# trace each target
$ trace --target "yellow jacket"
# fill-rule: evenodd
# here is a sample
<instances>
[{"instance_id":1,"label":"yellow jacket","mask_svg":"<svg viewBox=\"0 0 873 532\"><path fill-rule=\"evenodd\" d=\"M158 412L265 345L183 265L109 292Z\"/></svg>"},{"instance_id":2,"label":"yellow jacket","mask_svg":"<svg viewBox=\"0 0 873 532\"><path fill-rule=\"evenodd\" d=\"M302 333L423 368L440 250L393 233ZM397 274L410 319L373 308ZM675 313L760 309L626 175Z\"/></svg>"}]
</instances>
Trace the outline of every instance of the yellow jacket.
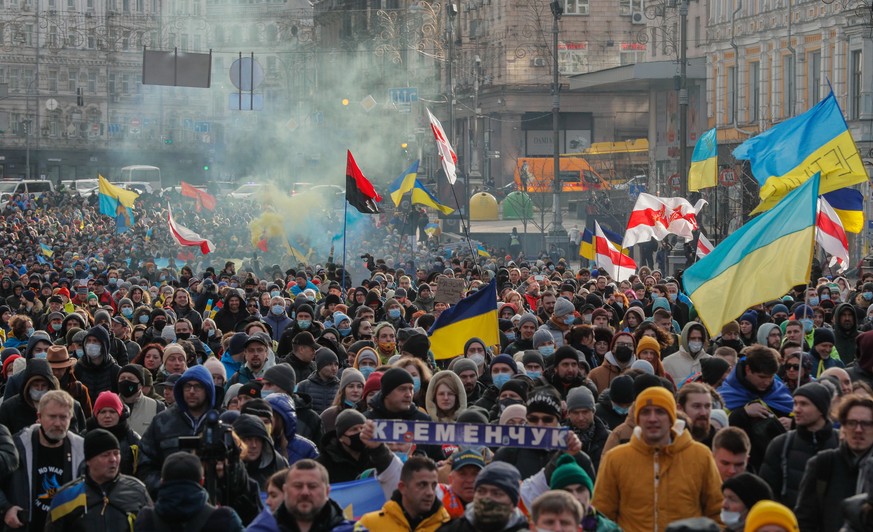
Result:
<instances>
[{"instance_id":1,"label":"yellow jacket","mask_svg":"<svg viewBox=\"0 0 873 532\"><path fill-rule=\"evenodd\" d=\"M361 517L354 528L356 532L370 531L375 532L428 532L434 532L444 524L450 521L450 515L437 498L434 507L438 509L418 524L416 528L412 529L400 504L397 499L400 499L395 491L395 497L385 503L380 511L368 513Z\"/></svg>"},{"instance_id":2,"label":"yellow jacket","mask_svg":"<svg viewBox=\"0 0 873 532\"><path fill-rule=\"evenodd\" d=\"M641 438L637 427L629 442L614 448L603 456L597 476L592 505L627 532L656 532L665 530L669 523L684 518L706 516L718 522L722 503L721 480L710 450L692 439L691 434L680 426L680 432L672 431L672 443L663 448L649 446Z\"/></svg>"}]
</instances>

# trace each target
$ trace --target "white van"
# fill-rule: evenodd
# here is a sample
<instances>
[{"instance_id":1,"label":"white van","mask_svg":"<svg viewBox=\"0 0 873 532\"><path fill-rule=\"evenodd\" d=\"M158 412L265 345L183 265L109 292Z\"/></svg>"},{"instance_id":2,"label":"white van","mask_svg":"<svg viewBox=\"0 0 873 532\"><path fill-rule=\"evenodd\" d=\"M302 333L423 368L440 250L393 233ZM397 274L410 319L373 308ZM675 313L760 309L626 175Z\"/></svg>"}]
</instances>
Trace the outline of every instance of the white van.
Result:
<instances>
[{"instance_id":1,"label":"white van","mask_svg":"<svg viewBox=\"0 0 873 532\"><path fill-rule=\"evenodd\" d=\"M70 194L77 194L81 196L88 196L99 188L99 179L82 179L80 180L63 180L61 183Z\"/></svg>"},{"instance_id":2,"label":"white van","mask_svg":"<svg viewBox=\"0 0 873 532\"><path fill-rule=\"evenodd\" d=\"M119 179L112 182L117 184L132 183L148 183L153 191L163 190L163 188L161 172L159 168L154 166L140 165L127 166L122 168Z\"/></svg>"},{"instance_id":3,"label":"white van","mask_svg":"<svg viewBox=\"0 0 873 532\"><path fill-rule=\"evenodd\" d=\"M53 191L54 187L52 182L47 180L2 180L0 183L0 206L5 207L6 204L14 195L26 193L33 195L34 197L38 197L44 193Z\"/></svg>"}]
</instances>

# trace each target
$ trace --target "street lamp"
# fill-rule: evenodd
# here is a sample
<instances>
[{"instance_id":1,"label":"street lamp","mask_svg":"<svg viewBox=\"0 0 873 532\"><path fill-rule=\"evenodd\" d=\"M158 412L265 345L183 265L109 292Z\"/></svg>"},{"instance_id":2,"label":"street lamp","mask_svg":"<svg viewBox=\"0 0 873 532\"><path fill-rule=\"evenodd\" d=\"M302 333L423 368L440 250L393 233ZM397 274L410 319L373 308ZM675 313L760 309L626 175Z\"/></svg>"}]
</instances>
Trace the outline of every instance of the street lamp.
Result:
<instances>
[{"instance_id":1,"label":"street lamp","mask_svg":"<svg viewBox=\"0 0 873 532\"><path fill-rule=\"evenodd\" d=\"M562 224L562 217L560 199L562 184L560 180L560 154L559 131L560 97L558 47L559 21L564 11L563 6L560 0L551 0L550 7L553 17L552 33L553 37L553 72L552 94L553 104L552 108L553 128L553 148L554 162L553 185L553 204L554 214L553 225L551 233L556 239L566 234Z\"/></svg>"}]
</instances>

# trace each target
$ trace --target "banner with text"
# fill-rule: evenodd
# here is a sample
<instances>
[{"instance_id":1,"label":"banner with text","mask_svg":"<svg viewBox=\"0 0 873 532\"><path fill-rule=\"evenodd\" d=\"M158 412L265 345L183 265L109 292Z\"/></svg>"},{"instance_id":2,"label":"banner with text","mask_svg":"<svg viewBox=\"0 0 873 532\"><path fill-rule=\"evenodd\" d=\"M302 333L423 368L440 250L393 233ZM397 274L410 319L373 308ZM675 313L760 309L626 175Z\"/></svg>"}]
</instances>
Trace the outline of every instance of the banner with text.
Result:
<instances>
[{"instance_id":1,"label":"banner with text","mask_svg":"<svg viewBox=\"0 0 873 532\"><path fill-rule=\"evenodd\" d=\"M388 420L375 420L375 430L373 440L388 443L408 443L442 445L447 444L496 447L506 446L542 449L565 449L567 445L568 427L535 427L515 425L501 425Z\"/></svg>"}]
</instances>

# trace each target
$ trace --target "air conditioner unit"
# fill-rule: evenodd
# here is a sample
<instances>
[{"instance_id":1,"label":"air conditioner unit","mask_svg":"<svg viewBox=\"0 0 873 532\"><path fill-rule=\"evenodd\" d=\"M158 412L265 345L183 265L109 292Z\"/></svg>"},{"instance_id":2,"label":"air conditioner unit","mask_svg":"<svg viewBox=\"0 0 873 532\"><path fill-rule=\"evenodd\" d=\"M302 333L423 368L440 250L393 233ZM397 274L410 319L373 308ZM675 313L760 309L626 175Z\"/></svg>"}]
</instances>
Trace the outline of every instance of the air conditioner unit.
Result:
<instances>
[{"instance_id":1,"label":"air conditioner unit","mask_svg":"<svg viewBox=\"0 0 873 532\"><path fill-rule=\"evenodd\" d=\"M545 67L546 65L546 59L541 57L536 57L538 58L533 58L531 61L531 66L536 67Z\"/></svg>"},{"instance_id":2,"label":"air conditioner unit","mask_svg":"<svg viewBox=\"0 0 873 532\"><path fill-rule=\"evenodd\" d=\"M641 25L646 24L646 21L644 16L642 12L635 12L631 14L631 20L632 24Z\"/></svg>"}]
</instances>

